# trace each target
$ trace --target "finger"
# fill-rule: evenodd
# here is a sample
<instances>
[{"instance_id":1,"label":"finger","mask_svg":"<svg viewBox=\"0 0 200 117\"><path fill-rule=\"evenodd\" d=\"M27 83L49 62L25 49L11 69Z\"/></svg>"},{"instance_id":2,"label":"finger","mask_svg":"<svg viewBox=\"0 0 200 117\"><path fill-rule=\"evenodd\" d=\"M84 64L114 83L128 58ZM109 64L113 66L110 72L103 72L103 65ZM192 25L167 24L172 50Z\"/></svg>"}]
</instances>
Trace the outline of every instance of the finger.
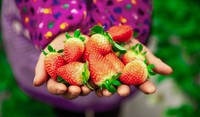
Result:
<instances>
[{"instance_id":1,"label":"finger","mask_svg":"<svg viewBox=\"0 0 200 117\"><path fill-rule=\"evenodd\" d=\"M138 86L135 87L137 88L141 91L146 94L152 94L156 92L156 88L154 84L151 82L147 80L148 81L146 81L142 84Z\"/></svg>"},{"instance_id":2,"label":"finger","mask_svg":"<svg viewBox=\"0 0 200 117\"><path fill-rule=\"evenodd\" d=\"M130 86L128 85L123 84L117 88L117 91L120 96L124 97L129 95L131 91L130 88Z\"/></svg>"},{"instance_id":3,"label":"finger","mask_svg":"<svg viewBox=\"0 0 200 117\"><path fill-rule=\"evenodd\" d=\"M59 83L54 80L50 78L47 82L47 90L52 94L57 95L61 95L65 93L66 93L67 89L67 88L63 83Z\"/></svg>"},{"instance_id":4,"label":"finger","mask_svg":"<svg viewBox=\"0 0 200 117\"><path fill-rule=\"evenodd\" d=\"M89 85L94 89L100 88L96 85L95 84L95 83L91 80L89 80Z\"/></svg>"},{"instance_id":5,"label":"finger","mask_svg":"<svg viewBox=\"0 0 200 117\"><path fill-rule=\"evenodd\" d=\"M157 73L164 75L168 75L172 73L173 71L171 67L166 64L160 59L155 56L147 47L143 45L143 51L144 51L148 52L146 53L147 63L150 64L154 64L155 66L155 68L153 70ZM140 43L138 40L134 39L133 38L131 45L135 44Z\"/></svg>"},{"instance_id":6,"label":"finger","mask_svg":"<svg viewBox=\"0 0 200 117\"><path fill-rule=\"evenodd\" d=\"M102 91L103 90L99 89L95 91L95 92L98 97L102 97L103 96Z\"/></svg>"},{"instance_id":7,"label":"finger","mask_svg":"<svg viewBox=\"0 0 200 117\"><path fill-rule=\"evenodd\" d=\"M171 67L166 64L160 59L155 56L148 50L146 56L147 56L147 60L148 64L154 64L155 66L156 67L152 69L157 73L164 75L168 75L172 73L173 71Z\"/></svg>"},{"instance_id":8,"label":"finger","mask_svg":"<svg viewBox=\"0 0 200 117\"><path fill-rule=\"evenodd\" d=\"M112 96L113 94L108 91L107 89L103 89L102 92L103 96L108 97Z\"/></svg>"},{"instance_id":9,"label":"finger","mask_svg":"<svg viewBox=\"0 0 200 117\"><path fill-rule=\"evenodd\" d=\"M83 85L81 88L82 91L80 95L83 96L84 96L88 95L91 91L87 86Z\"/></svg>"},{"instance_id":10,"label":"finger","mask_svg":"<svg viewBox=\"0 0 200 117\"><path fill-rule=\"evenodd\" d=\"M44 59L45 57L42 52L39 57L38 61L35 68L35 75L33 83L34 86L39 86L45 83L48 79L48 75L46 71L45 72L44 63Z\"/></svg>"},{"instance_id":11,"label":"finger","mask_svg":"<svg viewBox=\"0 0 200 117\"><path fill-rule=\"evenodd\" d=\"M68 99L74 99L78 97L81 92L81 88L78 86L72 85L68 87L67 93L63 94L63 98L64 97Z\"/></svg>"}]
</instances>

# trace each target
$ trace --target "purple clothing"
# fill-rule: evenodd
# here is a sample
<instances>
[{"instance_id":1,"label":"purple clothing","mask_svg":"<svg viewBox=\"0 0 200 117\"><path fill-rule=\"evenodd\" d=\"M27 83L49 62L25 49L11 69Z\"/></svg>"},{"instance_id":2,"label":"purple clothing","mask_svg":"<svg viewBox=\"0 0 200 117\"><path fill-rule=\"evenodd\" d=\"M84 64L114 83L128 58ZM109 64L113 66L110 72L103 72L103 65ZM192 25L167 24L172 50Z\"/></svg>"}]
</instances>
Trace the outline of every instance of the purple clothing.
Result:
<instances>
[{"instance_id":1,"label":"purple clothing","mask_svg":"<svg viewBox=\"0 0 200 117\"><path fill-rule=\"evenodd\" d=\"M81 96L76 99L72 100L67 100L60 96L51 95L46 89L45 85L37 88L33 86L34 69L38 59L40 52L37 48L44 48L47 44L51 42L54 37L63 32L68 31L72 31L78 28L80 28L83 33L87 34L89 28L96 24L104 26L106 30L112 25L127 24L131 25L134 30L138 34L137 38L144 43L149 33L150 27L151 8L151 4L150 0L89 0L21 0L3 0L2 13L2 27L4 43L11 66L17 82L22 89L29 95L39 100L50 104L51 105L75 111L83 111L87 109L92 109L96 111L103 111L111 109L121 104L122 100L126 99L115 94L111 97L105 97L101 98L97 97L94 92L90 93L88 96L82 97ZM133 87L132 92L136 92Z\"/></svg>"},{"instance_id":2,"label":"purple clothing","mask_svg":"<svg viewBox=\"0 0 200 117\"><path fill-rule=\"evenodd\" d=\"M145 42L149 31L150 20L151 14L151 4L150 0L92 0L35 0L15 0L18 8L19 8L22 19L21 19L28 30L29 30L31 38L34 43L36 47L43 48L50 42L61 32L71 31L80 28L83 33L87 34L89 30L93 25L98 24L104 26L106 31L112 25L128 24L132 26L135 32L137 32L139 36L138 37L141 42Z\"/></svg>"}]
</instances>

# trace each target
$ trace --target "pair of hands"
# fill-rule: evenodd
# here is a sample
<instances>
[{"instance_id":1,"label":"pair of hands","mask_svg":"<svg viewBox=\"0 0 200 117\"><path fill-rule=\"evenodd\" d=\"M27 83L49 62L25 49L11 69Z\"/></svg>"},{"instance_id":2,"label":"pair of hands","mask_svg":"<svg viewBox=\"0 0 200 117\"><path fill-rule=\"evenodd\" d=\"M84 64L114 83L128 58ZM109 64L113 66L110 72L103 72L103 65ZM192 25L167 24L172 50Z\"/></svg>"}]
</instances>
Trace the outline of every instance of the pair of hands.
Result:
<instances>
[{"instance_id":1,"label":"pair of hands","mask_svg":"<svg viewBox=\"0 0 200 117\"><path fill-rule=\"evenodd\" d=\"M37 64L35 68L35 75L34 80L33 82L34 86L40 86L44 84L45 82L47 85L47 89L51 94L56 95L62 95L64 98L71 99L77 98L79 96L85 96L92 92L87 86L80 86L82 87L72 85L68 87L66 85L57 82L48 76L47 72L45 70L44 65L44 61L45 55L42 53L41 53L38 60ZM155 66L155 68L153 69L156 73L164 75L168 75L172 73L173 72L172 68L160 60L160 59L153 55L153 54L148 48L144 46L144 51L148 51L147 52L146 56L149 64L154 64ZM155 92L156 90L156 88L154 84L148 80L142 84L135 87L145 94L151 94ZM65 34L61 34L55 38L50 44L51 46L57 50L62 49L63 49L64 45L63 41L65 40ZM117 92L120 96L125 96L129 95L131 91L129 85L122 84L122 85L118 87ZM96 95L100 97L103 96L110 96L112 95L108 90L104 89L102 91L99 89L97 90L96 91ZM131 42L125 46L127 46L127 48L138 43L140 43L135 39L131 39ZM90 84L95 87L95 85L91 82ZM86 35L86 41L88 37Z\"/></svg>"}]
</instances>

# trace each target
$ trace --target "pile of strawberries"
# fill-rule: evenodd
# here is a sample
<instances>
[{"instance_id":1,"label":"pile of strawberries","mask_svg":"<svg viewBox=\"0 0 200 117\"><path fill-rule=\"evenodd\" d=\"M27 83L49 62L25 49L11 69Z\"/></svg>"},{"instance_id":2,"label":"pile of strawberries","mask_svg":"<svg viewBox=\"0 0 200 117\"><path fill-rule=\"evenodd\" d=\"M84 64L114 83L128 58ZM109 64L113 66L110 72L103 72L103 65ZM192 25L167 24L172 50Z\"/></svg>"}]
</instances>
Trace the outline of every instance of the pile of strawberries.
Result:
<instances>
[{"instance_id":1,"label":"pile of strawberries","mask_svg":"<svg viewBox=\"0 0 200 117\"><path fill-rule=\"evenodd\" d=\"M64 49L57 51L48 44L48 49L49 53L42 51L45 55L44 66L45 64L45 69L50 76L50 77L59 82L65 83L67 85L76 85L80 86L82 85L86 85L90 88L93 88L89 85L88 80L90 79L101 89L105 88L112 93L116 92L116 88L122 84L120 83L131 85L137 85L141 84L146 81L149 76L155 74L152 69L155 66L152 64L147 65L147 60L145 56L146 52L143 52L143 47L140 43L133 46L127 50L122 46L129 42L133 35L133 29L127 25L115 26L111 27L106 33L101 26L96 25L90 29L89 39L87 40L81 35L80 30L76 30L73 37L66 33L66 40L64 43Z\"/></svg>"}]
</instances>

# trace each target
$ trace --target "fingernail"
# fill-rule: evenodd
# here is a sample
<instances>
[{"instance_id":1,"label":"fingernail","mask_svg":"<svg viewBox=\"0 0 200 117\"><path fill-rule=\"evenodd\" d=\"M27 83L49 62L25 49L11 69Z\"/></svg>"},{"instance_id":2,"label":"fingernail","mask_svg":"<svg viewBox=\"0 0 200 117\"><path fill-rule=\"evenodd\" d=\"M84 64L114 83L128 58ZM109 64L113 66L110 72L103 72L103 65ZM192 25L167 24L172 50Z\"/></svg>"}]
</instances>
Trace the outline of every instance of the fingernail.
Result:
<instances>
[{"instance_id":1,"label":"fingernail","mask_svg":"<svg viewBox=\"0 0 200 117\"><path fill-rule=\"evenodd\" d=\"M66 93L67 88L62 86L59 86L59 88L57 92L58 94L62 94Z\"/></svg>"},{"instance_id":2,"label":"fingernail","mask_svg":"<svg viewBox=\"0 0 200 117\"><path fill-rule=\"evenodd\" d=\"M172 67L168 66L170 65L165 64L165 65L169 72L169 74L173 73L173 71Z\"/></svg>"}]
</instances>

